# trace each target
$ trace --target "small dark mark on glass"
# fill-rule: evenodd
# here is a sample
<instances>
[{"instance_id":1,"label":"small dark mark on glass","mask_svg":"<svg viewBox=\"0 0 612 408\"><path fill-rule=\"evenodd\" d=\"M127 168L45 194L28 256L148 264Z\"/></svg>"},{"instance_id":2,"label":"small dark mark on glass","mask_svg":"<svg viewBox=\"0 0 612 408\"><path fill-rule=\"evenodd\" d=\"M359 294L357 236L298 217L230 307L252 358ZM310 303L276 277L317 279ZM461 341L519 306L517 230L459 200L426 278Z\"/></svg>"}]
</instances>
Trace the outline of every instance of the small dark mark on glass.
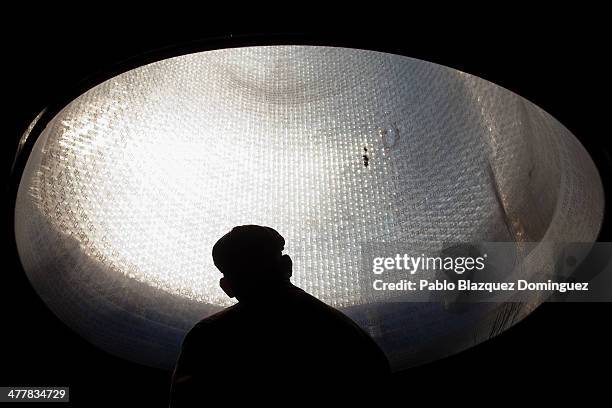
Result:
<instances>
[{"instance_id":1,"label":"small dark mark on glass","mask_svg":"<svg viewBox=\"0 0 612 408\"><path fill-rule=\"evenodd\" d=\"M364 146L364 155L362 156L363 158L364 166L367 167L368 167L369 163L369 159L368 154L367 155L368 150L366 146Z\"/></svg>"}]
</instances>

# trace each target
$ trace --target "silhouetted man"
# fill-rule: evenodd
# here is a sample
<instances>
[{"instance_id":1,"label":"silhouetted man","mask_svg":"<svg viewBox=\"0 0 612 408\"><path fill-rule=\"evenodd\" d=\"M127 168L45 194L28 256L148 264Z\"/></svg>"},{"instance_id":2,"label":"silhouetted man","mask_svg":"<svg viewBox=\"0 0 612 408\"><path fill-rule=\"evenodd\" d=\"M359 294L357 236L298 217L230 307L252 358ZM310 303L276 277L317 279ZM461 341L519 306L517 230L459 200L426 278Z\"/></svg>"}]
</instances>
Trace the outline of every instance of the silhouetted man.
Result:
<instances>
[{"instance_id":1,"label":"silhouetted man","mask_svg":"<svg viewBox=\"0 0 612 408\"><path fill-rule=\"evenodd\" d=\"M233 392L236 397L249 386L275 390L281 385L317 392L318 387L328 387L343 384L369 383L388 374L389 368L387 359L372 339L348 317L291 284L292 262L290 256L282 254L285 242L282 236L272 228L253 225L234 227L214 245L212 254L215 265L223 274L219 284L227 295L238 300L237 304L199 322L186 336L174 374L171 400L173 406L184 405L193 406L196 401L201 401L211 394Z\"/></svg>"}]
</instances>

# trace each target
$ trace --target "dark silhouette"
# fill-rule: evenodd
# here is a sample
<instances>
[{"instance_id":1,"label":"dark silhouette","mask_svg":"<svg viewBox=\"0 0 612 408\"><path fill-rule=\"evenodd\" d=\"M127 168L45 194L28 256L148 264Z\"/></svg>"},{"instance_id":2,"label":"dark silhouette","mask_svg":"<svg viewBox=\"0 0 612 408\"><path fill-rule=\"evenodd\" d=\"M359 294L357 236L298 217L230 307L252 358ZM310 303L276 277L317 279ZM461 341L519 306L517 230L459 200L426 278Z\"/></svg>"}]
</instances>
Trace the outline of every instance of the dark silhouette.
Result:
<instances>
[{"instance_id":1,"label":"dark silhouette","mask_svg":"<svg viewBox=\"0 0 612 408\"><path fill-rule=\"evenodd\" d=\"M214 245L212 252L214 263L223 274L219 284L228 296L237 298L237 304L199 322L186 336L174 374L171 399L173 406L190 405L213 393L240 392L247 386L255 386L265 390L277 389L279 385L290 386L317 392L318 387L334 387L342 384L371 383L389 374L388 361L376 344L364 331L345 315L291 284L292 262L290 256L282 254L285 242L282 236L272 228L249 225L234 228Z\"/></svg>"}]
</instances>

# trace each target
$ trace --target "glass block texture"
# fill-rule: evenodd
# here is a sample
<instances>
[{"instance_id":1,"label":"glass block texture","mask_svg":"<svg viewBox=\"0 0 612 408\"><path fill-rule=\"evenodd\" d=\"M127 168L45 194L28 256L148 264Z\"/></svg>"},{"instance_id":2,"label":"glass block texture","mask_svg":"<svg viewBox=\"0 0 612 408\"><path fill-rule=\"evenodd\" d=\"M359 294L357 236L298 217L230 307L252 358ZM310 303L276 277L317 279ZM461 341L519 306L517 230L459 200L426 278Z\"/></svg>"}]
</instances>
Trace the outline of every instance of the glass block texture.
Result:
<instances>
[{"instance_id":1,"label":"glass block texture","mask_svg":"<svg viewBox=\"0 0 612 408\"><path fill-rule=\"evenodd\" d=\"M364 242L593 241L598 233L603 211L603 195L597 171L582 146L559 122L525 99L487 81L456 70L407 57L362 50L307 46L270 46L208 51L167 59L128 71L96 86L71 102L49 123L37 141L27 163L18 191L15 228L20 259L34 288L60 318L92 342L114 354L150 365L171 367L185 331L198 320L232 303L218 287L219 273L212 263L211 248L215 241L237 224L259 224L274 227L287 239L286 251L294 260L294 282L327 303L343 310L371 333L387 353L396 369L457 351L478 342L475 332L489 333L489 316L496 316L504 305L474 307L458 316L435 304L386 304L379 293L375 298L361 267L360 248ZM517 316L523 317L538 304L520 306Z\"/></svg>"}]
</instances>

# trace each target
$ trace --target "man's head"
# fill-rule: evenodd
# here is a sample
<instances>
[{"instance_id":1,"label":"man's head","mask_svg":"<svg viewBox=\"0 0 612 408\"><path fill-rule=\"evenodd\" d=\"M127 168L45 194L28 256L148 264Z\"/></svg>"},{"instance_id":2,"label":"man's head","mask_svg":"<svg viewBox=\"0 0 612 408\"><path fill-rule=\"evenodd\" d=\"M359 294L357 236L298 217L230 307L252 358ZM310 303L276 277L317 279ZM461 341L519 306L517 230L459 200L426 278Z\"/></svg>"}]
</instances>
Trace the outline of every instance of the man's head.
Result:
<instances>
[{"instance_id":1,"label":"man's head","mask_svg":"<svg viewBox=\"0 0 612 408\"><path fill-rule=\"evenodd\" d=\"M220 285L227 295L239 299L255 295L279 284L288 282L292 272L292 262L288 255L282 255L285 242L284 238L272 228L255 225L245 225L235 227L228 233L221 237L213 247L212 254L214 263L224 276L220 281Z\"/></svg>"}]
</instances>

